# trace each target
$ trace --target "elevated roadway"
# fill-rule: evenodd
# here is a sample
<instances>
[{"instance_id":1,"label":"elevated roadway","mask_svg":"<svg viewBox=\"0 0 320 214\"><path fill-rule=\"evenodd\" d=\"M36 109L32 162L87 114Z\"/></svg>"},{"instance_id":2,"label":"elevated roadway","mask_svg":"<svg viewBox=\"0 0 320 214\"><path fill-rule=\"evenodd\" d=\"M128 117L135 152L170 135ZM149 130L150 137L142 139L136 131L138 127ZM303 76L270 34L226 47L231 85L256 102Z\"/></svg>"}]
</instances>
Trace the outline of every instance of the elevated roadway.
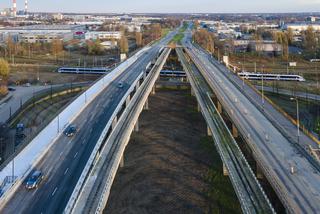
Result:
<instances>
[{"instance_id":1,"label":"elevated roadway","mask_svg":"<svg viewBox=\"0 0 320 214\"><path fill-rule=\"evenodd\" d=\"M212 92L208 84L194 64L188 61L182 49L176 49L180 60L186 72L191 85L200 106L201 110L210 129L216 146L222 159L228 170L229 175L236 193L239 199L242 209L244 213L275 213L269 201L256 178L249 165L229 130L218 111L211 98Z\"/></svg>"},{"instance_id":2,"label":"elevated roadway","mask_svg":"<svg viewBox=\"0 0 320 214\"><path fill-rule=\"evenodd\" d=\"M170 33L168 36L151 46L149 50L147 51L112 83L104 89L75 120L74 123L78 128L78 132L72 139L62 135L57 139L53 146L34 169L42 170L45 176L45 178L39 188L33 191L27 191L22 184L8 203L6 203L0 213L62 213L66 206L81 175L83 170L87 163L97 143L100 136L106 125L110 120L119 103L133 83L145 68L158 56L160 49L168 43L173 37L174 33ZM123 83L123 88L118 87L119 82Z\"/></svg>"},{"instance_id":3,"label":"elevated roadway","mask_svg":"<svg viewBox=\"0 0 320 214\"><path fill-rule=\"evenodd\" d=\"M232 76L230 72L201 49L194 46L191 42L191 32L188 31L183 42L189 55L218 98L219 101L250 147L259 166L276 192L286 209L290 213L319 213L320 209L320 182L319 165L314 160L302 147L309 144L317 144L303 134L301 137L301 144L297 144L295 136L296 129L290 128L293 125L283 117L279 117L274 120L271 119L280 114L269 106L267 111L267 104L263 106L257 104L255 99L249 97L254 96L260 97L253 91L248 91L246 85L239 79L235 81L236 76ZM242 88L242 83L245 88L246 92Z\"/></svg>"},{"instance_id":4,"label":"elevated roadway","mask_svg":"<svg viewBox=\"0 0 320 214\"><path fill-rule=\"evenodd\" d=\"M142 83L136 90L130 101L126 103L126 107L125 109L119 118L115 127L108 138L104 147L96 163L92 168L85 184L84 184L73 208L66 207L65 213L102 213L106 205L113 181L116 175L118 167L122 164L124 151L126 146L129 141L131 133L134 129L138 130L138 118L146 103L148 98L154 87L154 85L166 60L170 53L170 49L166 48L161 55L147 76L143 75Z\"/></svg>"}]
</instances>

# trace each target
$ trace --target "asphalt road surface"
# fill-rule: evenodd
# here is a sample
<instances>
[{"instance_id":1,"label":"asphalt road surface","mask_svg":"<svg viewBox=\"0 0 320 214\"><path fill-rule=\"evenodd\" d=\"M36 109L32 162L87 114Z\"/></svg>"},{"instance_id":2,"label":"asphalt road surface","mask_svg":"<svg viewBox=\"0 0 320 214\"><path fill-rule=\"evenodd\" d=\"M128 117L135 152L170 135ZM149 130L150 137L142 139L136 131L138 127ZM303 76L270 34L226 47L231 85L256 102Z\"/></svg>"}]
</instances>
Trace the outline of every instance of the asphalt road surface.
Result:
<instances>
[{"instance_id":1,"label":"asphalt road surface","mask_svg":"<svg viewBox=\"0 0 320 214\"><path fill-rule=\"evenodd\" d=\"M28 213L32 214L43 213L62 213L85 166L100 135L120 101L130 86L146 66L151 61L156 57L161 47L169 42L173 35L170 34L159 43L155 45L144 54L101 93L95 99L76 119L73 123L79 128L78 132L73 138L69 138L63 135L58 139L54 145L36 168L43 171L45 178L37 190L27 191L22 185L2 211L2 213ZM124 88L118 88L119 81L124 84Z\"/></svg>"}]
</instances>

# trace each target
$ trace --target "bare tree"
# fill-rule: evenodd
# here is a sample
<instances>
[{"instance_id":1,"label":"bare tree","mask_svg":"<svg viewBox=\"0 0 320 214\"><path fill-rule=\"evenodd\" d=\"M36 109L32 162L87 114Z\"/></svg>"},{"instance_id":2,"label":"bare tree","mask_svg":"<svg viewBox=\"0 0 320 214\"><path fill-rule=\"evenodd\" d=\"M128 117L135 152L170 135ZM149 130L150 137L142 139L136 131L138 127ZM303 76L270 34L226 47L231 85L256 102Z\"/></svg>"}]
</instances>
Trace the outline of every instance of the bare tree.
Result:
<instances>
[{"instance_id":1,"label":"bare tree","mask_svg":"<svg viewBox=\"0 0 320 214\"><path fill-rule=\"evenodd\" d=\"M6 85L9 75L9 71L10 71L8 62L5 60L1 58L0 61L0 94L3 95L7 93L7 83Z\"/></svg>"},{"instance_id":2,"label":"bare tree","mask_svg":"<svg viewBox=\"0 0 320 214\"><path fill-rule=\"evenodd\" d=\"M129 49L128 45L128 41L126 37L124 36L122 36L120 40L120 44L118 45L120 45L120 49L121 53L128 53Z\"/></svg>"},{"instance_id":3,"label":"bare tree","mask_svg":"<svg viewBox=\"0 0 320 214\"><path fill-rule=\"evenodd\" d=\"M135 33L136 45L139 47L141 47L143 43L142 33L141 32L137 32Z\"/></svg>"}]
</instances>

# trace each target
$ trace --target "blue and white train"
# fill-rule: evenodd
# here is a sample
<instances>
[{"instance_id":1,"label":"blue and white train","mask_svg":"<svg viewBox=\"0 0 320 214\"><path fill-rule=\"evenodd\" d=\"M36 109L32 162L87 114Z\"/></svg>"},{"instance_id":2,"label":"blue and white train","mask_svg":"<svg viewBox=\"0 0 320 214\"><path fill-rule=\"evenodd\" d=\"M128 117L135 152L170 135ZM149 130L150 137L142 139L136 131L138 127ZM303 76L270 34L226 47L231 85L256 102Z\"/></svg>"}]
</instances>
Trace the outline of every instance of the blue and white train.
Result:
<instances>
[{"instance_id":1,"label":"blue and white train","mask_svg":"<svg viewBox=\"0 0 320 214\"><path fill-rule=\"evenodd\" d=\"M297 81L302 82L306 81L303 77L299 75L283 74L277 74L263 73L265 74L259 73L241 72L242 73L238 73L238 76L245 79L250 80L263 80L261 79L268 81Z\"/></svg>"},{"instance_id":2,"label":"blue and white train","mask_svg":"<svg viewBox=\"0 0 320 214\"><path fill-rule=\"evenodd\" d=\"M111 70L110 68L102 67L91 68L75 67L62 67L58 69L59 74L60 73L66 73L83 74L104 74L110 72Z\"/></svg>"}]
</instances>

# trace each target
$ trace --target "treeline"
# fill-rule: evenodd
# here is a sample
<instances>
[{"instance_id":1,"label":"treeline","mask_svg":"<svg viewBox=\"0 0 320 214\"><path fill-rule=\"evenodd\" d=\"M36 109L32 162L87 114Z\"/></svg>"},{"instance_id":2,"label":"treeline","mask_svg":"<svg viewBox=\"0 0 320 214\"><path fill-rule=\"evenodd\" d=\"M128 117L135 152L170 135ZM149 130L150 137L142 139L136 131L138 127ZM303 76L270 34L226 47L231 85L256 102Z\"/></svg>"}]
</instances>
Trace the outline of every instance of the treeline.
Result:
<instances>
[{"instance_id":1,"label":"treeline","mask_svg":"<svg viewBox=\"0 0 320 214\"><path fill-rule=\"evenodd\" d=\"M12 38L8 37L5 43L5 45L0 47L0 51L2 56L8 58L6 57L21 56L27 56L32 57L33 55L37 55L50 53L53 55L57 55L63 51L63 47L64 47L63 41L59 40L54 40L50 43L43 43L39 42L35 43L17 42L14 42Z\"/></svg>"},{"instance_id":2,"label":"treeline","mask_svg":"<svg viewBox=\"0 0 320 214\"><path fill-rule=\"evenodd\" d=\"M215 38L213 34L204 29L201 29L197 31L193 34L193 41L195 42L208 51L212 53L214 52L214 42Z\"/></svg>"}]
</instances>

